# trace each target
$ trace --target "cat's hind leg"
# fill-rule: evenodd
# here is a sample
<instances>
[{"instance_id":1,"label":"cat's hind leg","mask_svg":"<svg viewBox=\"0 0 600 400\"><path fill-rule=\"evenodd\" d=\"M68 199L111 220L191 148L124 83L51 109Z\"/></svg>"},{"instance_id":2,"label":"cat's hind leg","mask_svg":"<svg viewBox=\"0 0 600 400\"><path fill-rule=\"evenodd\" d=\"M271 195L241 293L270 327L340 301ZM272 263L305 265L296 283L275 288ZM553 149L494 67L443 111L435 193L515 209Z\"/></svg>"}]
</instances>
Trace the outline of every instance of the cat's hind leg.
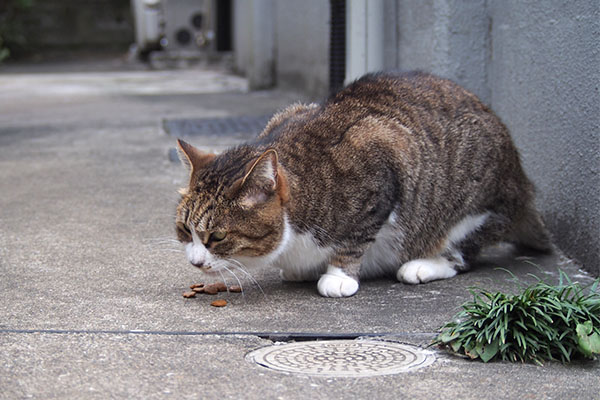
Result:
<instances>
[{"instance_id":1,"label":"cat's hind leg","mask_svg":"<svg viewBox=\"0 0 600 400\"><path fill-rule=\"evenodd\" d=\"M507 238L511 242L515 244L519 250L531 250L542 253L552 253L554 249L549 234L539 213L532 204L528 204L523 210L521 214L513 224Z\"/></svg>"},{"instance_id":2,"label":"cat's hind leg","mask_svg":"<svg viewBox=\"0 0 600 400\"><path fill-rule=\"evenodd\" d=\"M403 264L397 272L397 279L402 282L412 284L426 283L434 280L447 279L456 275L458 270L455 264L446 258L441 256L433 258L415 259Z\"/></svg>"},{"instance_id":3,"label":"cat's hind leg","mask_svg":"<svg viewBox=\"0 0 600 400\"><path fill-rule=\"evenodd\" d=\"M430 257L411 260L403 264L398 270L396 276L399 281L411 284L416 284L454 277L457 273L469 269L469 263L476 255L481 247L482 241L487 241L491 239L488 229L494 232L498 230L496 218L490 218L491 212L466 216L450 229L444 242L441 253Z\"/></svg>"}]
</instances>

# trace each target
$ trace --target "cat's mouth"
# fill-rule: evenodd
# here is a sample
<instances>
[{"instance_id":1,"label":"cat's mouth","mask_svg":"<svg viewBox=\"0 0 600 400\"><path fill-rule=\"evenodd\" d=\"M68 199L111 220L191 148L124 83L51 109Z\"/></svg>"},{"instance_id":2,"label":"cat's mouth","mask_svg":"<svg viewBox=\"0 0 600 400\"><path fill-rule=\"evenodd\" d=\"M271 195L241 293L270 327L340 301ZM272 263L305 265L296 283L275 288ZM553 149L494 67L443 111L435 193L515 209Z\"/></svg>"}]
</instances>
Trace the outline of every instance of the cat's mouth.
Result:
<instances>
[{"instance_id":1,"label":"cat's mouth","mask_svg":"<svg viewBox=\"0 0 600 400\"><path fill-rule=\"evenodd\" d=\"M193 266L199 269L203 272L206 273L214 273L215 271L212 267L212 266L201 263L190 262Z\"/></svg>"},{"instance_id":2,"label":"cat's mouth","mask_svg":"<svg viewBox=\"0 0 600 400\"><path fill-rule=\"evenodd\" d=\"M204 272L214 272L215 269L213 265L214 260L212 256L202 244L198 245L191 242L186 245L186 252L189 263Z\"/></svg>"}]
</instances>

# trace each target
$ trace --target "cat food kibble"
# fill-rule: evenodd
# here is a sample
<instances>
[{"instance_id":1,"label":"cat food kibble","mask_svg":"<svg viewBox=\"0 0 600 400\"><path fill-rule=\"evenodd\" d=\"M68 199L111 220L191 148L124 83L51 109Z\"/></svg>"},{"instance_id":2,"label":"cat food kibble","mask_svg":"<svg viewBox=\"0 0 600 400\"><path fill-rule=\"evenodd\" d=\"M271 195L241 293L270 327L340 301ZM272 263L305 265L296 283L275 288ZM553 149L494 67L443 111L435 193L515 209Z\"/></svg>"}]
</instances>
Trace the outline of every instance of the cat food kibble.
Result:
<instances>
[{"instance_id":1,"label":"cat food kibble","mask_svg":"<svg viewBox=\"0 0 600 400\"><path fill-rule=\"evenodd\" d=\"M204 289L203 293L211 295L214 295L218 293L219 291L218 287L216 285L210 284L205 286L204 285Z\"/></svg>"},{"instance_id":2,"label":"cat food kibble","mask_svg":"<svg viewBox=\"0 0 600 400\"><path fill-rule=\"evenodd\" d=\"M199 283L190 285L191 291L187 291L183 293L183 298L191 298L196 297L196 294L201 293L211 295L215 295L220 292L224 292L239 293L243 291L240 285L233 285L228 287L224 282L209 283L211 284ZM223 307L228 304L226 300L223 299L219 299L212 302L211 305L215 307Z\"/></svg>"},{"instance_id":3,"label":"cat food kibble","mask_svg":"<svg viewBox=\"0 0 600 400\"><path fill-rule=\"evenodd\" d=\"M218 307L223 307L227 305L227 301L223 299L219 299L212 302L211 301L211 306Z\"/></svg>"},{"instance_id":4,"label":"cat food kibble","mask_svg":"<svg viewBox=\"0 0 600 400\"><path fill-rule=\"evenodd\" d=\"M219 282L212 284L217 288L218 292L226 292L227 290L227 286L222 282Z\"/></svg>"}]
</instances>

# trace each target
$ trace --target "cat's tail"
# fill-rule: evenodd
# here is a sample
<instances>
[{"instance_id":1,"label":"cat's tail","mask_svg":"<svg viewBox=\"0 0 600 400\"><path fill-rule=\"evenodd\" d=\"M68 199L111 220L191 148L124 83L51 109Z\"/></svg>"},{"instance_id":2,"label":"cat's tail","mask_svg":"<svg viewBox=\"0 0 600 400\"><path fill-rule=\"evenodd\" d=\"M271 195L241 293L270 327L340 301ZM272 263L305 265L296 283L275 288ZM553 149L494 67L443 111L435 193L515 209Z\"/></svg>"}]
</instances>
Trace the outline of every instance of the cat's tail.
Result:
<instances>
[{"instance_id":1,"label":"cat's tail","mask_svg":"<svg viewBox=\"0 0 600 400\"><path fill-rule=\"evenodd\" d=\"M514 221L512 230L509 235L509 241L513 242L521 250L534 250L534 251L548 254L554 251L550 234L545 226L542 217L531 203L525 207L524 211L518 219Z\"/></svg>"}]
</instances>

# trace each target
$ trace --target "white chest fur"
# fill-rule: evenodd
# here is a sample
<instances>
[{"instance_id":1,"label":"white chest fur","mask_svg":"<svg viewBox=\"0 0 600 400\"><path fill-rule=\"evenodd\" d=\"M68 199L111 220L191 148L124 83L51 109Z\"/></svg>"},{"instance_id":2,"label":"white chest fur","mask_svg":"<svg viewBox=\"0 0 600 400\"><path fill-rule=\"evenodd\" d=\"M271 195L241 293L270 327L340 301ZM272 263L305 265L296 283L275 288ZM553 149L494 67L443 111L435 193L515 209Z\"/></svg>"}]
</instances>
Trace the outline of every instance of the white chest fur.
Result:
<instances>
[{"instance_id":1,"label":"white chest fur","mask_svg":"<svg viewBox=\"0 0 600 400\"><path fill-rule=\"evenodd\" d=\"M288 230L287 241L283 250L274 262L274 266L281 269L281 275L284 280L295 281L316 280L326 269L329 260L333 253L333 248L319 246L314 236L310 232L300 233L296 233L289 225L285 227Z\"/></svg>"},{"instance_id":2,"label":"white chest fur","mask_svg":"<svg viewBox=\"0 0 600 400\"><path fill-rule=\"evenodd\" d=\"M320 247L314 236L309 232L297 233L288 225L286 221L287 240L273 266L281 269L281 275L284 280L295 281L311 281L316 280L327 270L328 262L334 252L333 247ZM399 265L397 255L403 235L394 227L396 215L392 213L376 237L376 240L368 250L362 261L361 276L380 276L390 268L396 270Z\"/></svg>"}]
</instances>

